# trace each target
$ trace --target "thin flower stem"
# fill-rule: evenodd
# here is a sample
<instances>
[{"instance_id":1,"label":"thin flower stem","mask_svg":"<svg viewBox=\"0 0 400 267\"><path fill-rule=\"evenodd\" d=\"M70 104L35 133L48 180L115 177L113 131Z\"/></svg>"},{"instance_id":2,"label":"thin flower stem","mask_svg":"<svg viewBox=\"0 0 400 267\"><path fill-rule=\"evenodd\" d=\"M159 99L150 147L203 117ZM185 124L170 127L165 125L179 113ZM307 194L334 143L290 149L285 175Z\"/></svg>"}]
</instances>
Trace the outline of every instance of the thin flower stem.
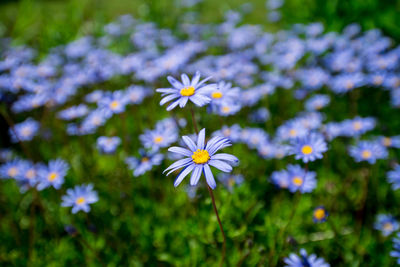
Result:
<instances>
[{"instance_id":1,"label":"thin flower stem","mask_svg":"<svg viewBox=\"0 0 400 267\"><path fill-rule=\"evenodd\" d=\"M216 215L220 230L222 234L223 238L223 243L222 252L221 261L219 266L222 266L224 262L226 251L226 238L221 221L219 215L215 202L215 200L213 192L211 188L207 185L207 188L211 197L212 201L213 208Z\"/></svg>"},{"instance_id":2,"label":"thin flower stem","mask_svg":"<svg viewBox=\"0 0 400 267\"><path fill-rule=\"evenodd\" d=\"M284 244L286 241L286 233L289 226L290 225L293 218L299 205L301 194L299 191L297 191L294 200L294 206L288 220L287 224L282 228L278 234L278 238L281 237L280 239L283 240L281 246L276 251L276 258L275 256L271 266L277 266L280 256L281 253L284 248Z\"/></svg>"},{"instance_id":3,"label":"thin flower stem","mask_svg":"<svg viewBox=\"0 0 400 267\"><path fill-rule=\"evenodd\" d=\"M191 107L190 111L191 109L192 122L195 130L198 135L199 132L197 124L195 117L193 108Z\"/></svg>"},{"instance_id":4,"label":"thin flower stem","mask_svg":"<svg viewBox=\"0 0 400 267\"><path fill-rule=\"evenodd\" d=\"M212 203L215 214L216 215L220 230L222 234L223 238L223 245L222 250L221 261L219 266L222 266L224 262L225 258L226 250L226 238L221 221L219 215L215 202L215 200L213 192L207 183L207 188L209 192L210 196L212 200ZM195 117L193 108L191 108L191 113L193 125L195 130L197 134L199 133L197 123Z\"/></svg>"}]
</instances>

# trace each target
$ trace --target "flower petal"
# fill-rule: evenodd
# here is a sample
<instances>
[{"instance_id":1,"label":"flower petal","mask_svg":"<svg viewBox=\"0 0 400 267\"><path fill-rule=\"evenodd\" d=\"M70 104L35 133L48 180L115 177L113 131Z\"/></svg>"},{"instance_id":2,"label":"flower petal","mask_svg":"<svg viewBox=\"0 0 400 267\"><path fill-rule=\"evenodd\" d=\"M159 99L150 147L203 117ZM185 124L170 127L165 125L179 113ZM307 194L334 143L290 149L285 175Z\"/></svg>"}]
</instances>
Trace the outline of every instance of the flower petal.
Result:
<instances>
[{"instance_id":1,"label":"flower petal","mask_svg":"<svg viewBox=\"0 0 400 267\"><path fill-rule=\"evenodd\" d=\"M208 185L213 189L215 189L216 185L216 183L212 172L208 164L205 164L203 168L204 174Z\"/></svg>"},{"instance_id":2,"label":"flower petal","mask_svg":"<svg viewBox=\"0 0 400 267\"><path fill-rule=\"evenodd\" d=\"M187 136L183 136L182 138L183 140L190 150L194 152L195 150L196 152L196 145L191 138Z\"/></svg>"},{"instance_id":3,"label":"flower petal","mask_svg":"<svg viewBox=\"0 0 400 267\"><path fill-rule=\"evenodd\" d=\"M190 181L190 185L194 186L195 185L197 184L200 178L203 167L203 165L196 165L193 171Z\"/></svg>"},{"instance_id":4,"label":"flower petal","mask_svg":"<svg viewBox=\"0 0 400 267\"><path fill-rule=\"evenodd\" d=\"M196 165L194 164L188 166L184 169L183 169L177 177L174 183L174 187L177 187L188 174L193 170Z\"/></svg>"},{"instance_id":5,"label":"flower petal","mask_svg":"<svg viewBox=\"0 0 400 267\"><path fill-rule=\"evenodd\" d=\"M220 160L222 160L230 162L237 163L239 161L238 158L230 154L224 153L218 153L220 154L216 154L211 157L211 159Z\"/></svg>"},{"instance_id":6,"label":"flower petal","mask_svg":"<svg viewBox=\"0 0 400 267\"><path fill-rule=\"evenodd\" d=\"M168 151L179 154L184 155L190 157L192 156L192 152L189 150L184 148L173 146L175 147L170 147L168 150Z\"/></svg>"},{"instance_id":7,"label":"flower petal","mask_svg":"<svg viewBox=\"0 0 400 267\"><path fill-rule=\"evenodd\" d=\"M230 172L232 171L232 167L228 164L223 161L219 160L209 160L208 164L224 172Z\"/></svg>"},{"instance_id":8,"label":"flower petal","mask_svg":"<svg viewBox=\"0 0 400 267\"><path fill-rule=\"evenodd\" d=\"M200 150L204 149L205 135L205 128L203 128L199 133L197 139L197 149L201 149Z\"/></svg>"},{"instance_id":9,"label":"flower petal","mask_svg":"<svg viewBox=\"0 0 400 267\"><path fill-rule=\"evenodd\" d=\"M185 166L185 164L186 164L192 161L192 159L190 158L183 158L185 159L181 159L177 161L172 164L166 169L162 172L164 173L169 170L171 169L178 168Z\"/></svg>"},{"instance_id":10,"label":"flower petal","mask_svg":"<svg viewBox=\"0 0 400 267\"><path fill-rule=\"evenodd\" d=\"M182 89L184 87L183 84L171 76L168 76L167 78L168 80L171 84L172 85L177 89Z\"/></svg>"},{"instance_id":11,"label":"flower petal","mask_svg":"<svg viewBox=\"0 0 400 267\"><path fill-rule=\"evenodd\" d=\"M181 75L181 79L183 83L183 84L185 87L190 86L190 81L189 77L185 74L183 74Z\"/></svg>"}]
</instances>

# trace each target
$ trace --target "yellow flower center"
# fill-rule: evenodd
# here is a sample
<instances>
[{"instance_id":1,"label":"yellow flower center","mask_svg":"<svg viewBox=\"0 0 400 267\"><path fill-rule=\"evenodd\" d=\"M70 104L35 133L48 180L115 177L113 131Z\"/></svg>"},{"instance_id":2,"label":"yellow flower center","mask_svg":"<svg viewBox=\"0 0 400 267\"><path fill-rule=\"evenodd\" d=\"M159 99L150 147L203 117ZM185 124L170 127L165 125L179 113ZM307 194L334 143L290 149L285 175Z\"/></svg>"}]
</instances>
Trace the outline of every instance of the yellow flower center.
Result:
<instances>
[{"instance_id":1,"label":"yellow flower center","mask_svg":"<svg viewBox=\"0 0 400 267\"><path fill-rule=\"evenodd\" d=\"M212 93L212 98L217 99L222 98L223 94L219 91L216 91Z\"/></svg>"},{"instance_id":2,"label":"yellow flower center","mask_svg":"<svg viewBox=\"0 0 400 267\"><path fill-rule=\"evenodd\" d=\"M308 155L312 153L313 151L312 147L308 145L304 145L301 150L302 153L306 155Z\"/></svg>"},{"instance_id":3,"label":"yellow flower center","mask_svg":"<svg viewBox=\"0 0 400 267\"><path fill-rule=\"evenodd\" d=\"M381 76L376 76L374 79L374 84L378 85L382 84L383 80L383 77Z\"/></svg>"},{"instance_id":4,"label":"yellow flower center","mask_svg":"<svg viewBox=\"0 0 400 267\"><path fill-rule=\"evenodd\" d=\"M93 124L95 125L99 125L101 123L101 119L100 118L96 116L96 117L93 118Z\"/></svg>"},{"instance_id":5,"label":"yellow flower center","mask_svg":"<svg viewBox=\"0 0 400 267\"><path fill-rule=\"evenodd\" d=\"M145 157L143 157L141 161L144 162L148 162L149 160L149 158Z\"/></svg>"},{"instance_id":6,"label":"yellow flower center","mask_svg":"<svg viewBox=\"0 0 400 267\"><path fill-rule=\"evenodd\" d=\"M31 129L28 127L24 127L22 130L22 135L25 136L29 136L31 133Z\"/></svg>"},{"instance_id":7,"label":"yellow flower center","mask_svg":"<svg viewBox=\"0 0 400 267\"><path fill-rule=\"evenodd\" d=\"M185 87L180 90L181 97L182 96L192 96L195 92L195 88L192 86L187 86L189 87Z\"/></svg>"},{"instance_id":8,"label":"yellow flower center","mask_svg":"<svg viewBox=\"0 0 400 267\"><path fill-rule=\"evenodd\" d=\"M362 126L361 122L356 121L356 122L353 123L353 126L354 130L359 130L363 127Z\"/></svg>"},{"instance_id":9,"label":"yellow flower center","mask_svg":"<svg viewBox=\"0 0 400 267\"><path fill-rule=\"evenodd\" d=\"M54 181L58 176L58 174L54 172L50 173L48 176L48 180L50 181Z\"/></svg>"},{"instance_id":10,"label":"yellow flower center","mask_svg":"<svg viewBox=\"0 0 400 267\"><path fill-rule=\"evenodd\" d=\"M229 129L225 129L224 128L223 133L225 136L229 136L231 134L231 130Z\"/></svg>"},{"instance_id":11,"label":"yellow flower center","mask_svg":"<svg viewBox=\"0 0 400 267\"><path fill-rule=\"evenodd\" d=\"M389 231L393 230L393 227L392 223L388 222L383 225L383 229Z\"/></svg>"},{"instance_id":12,"label":"yellow flower center","mask_svg":"<svg viewBox=\"0 0 400 267\"><path fill-rule=\"evenodd\" d=\"M387 146L391 146L392 142L391 138L387 137L385 137L384 139L383 137L383 142L384 146L389 147Z\"/></svg>"},{"instance_id":13,"label":"yellow flower center","mask_svg":"<svg viewBox=\"0 0 400 267\"><path fill-rule=\"evenodd\" d=\"M15 167L13 167L8 170L8 175L11 177L13 177L17 175L18 173L18 169Z\"/></svg>"},{"instance_id":14,"label":"yellow flower center","mask_svg":"<svg viewBox=\"0 0 400 267\"><path fill-rule=\"evenodd\" d=\"M318 220L322 220L325 216L325 210L321 208L319 208L315 210L314 213L314 217Z\"/></svg>"},{"instance_id":15,"label":"yellow flower center","mask_svg":"<svg viewBox=\"0 0 400 267\"><path fill-rule=\"evenodd\" d=\"M227 106L224 106L222 109L223 113L228 113L230 110L231 109Z\"/></svg>"},{"instance_id":16,"label":"yellow flower center","mask_svg":"<svg viewBox=\"0 0 400 267\"><path fill-rule=\"evenodd\" d=\"M163 141L163 137L161 136L157 136L154 138L154 142L157 144L161 143Z\"/></svg>"},{"instance_id":17,"label":"yellow flower center","mask_svg":"<svg viewBox=\"0 0 400 267\"><path fill-rule=\"evenodd\" d=\"M289 135L293 137L294 135L295 137L297 133L295 129L291 129L289 132Z\"/></svg>"},{"instance_id":18,"label":"yellow flower center","mask_svg":"<svg viewBox=\"0 0 400 267\"><path fill-rule=\"evenodd\" d=\"M111 109L115 109L119 107L119 102L115 100L111 102L110 105Z\"/></svg>"},{"instance_id":19,"label":"yellow flower center","mask_svg":"<svg viewBox=\"0 0 400 267\"><path fill-rule=\"evenodd\" d=\"M348 89L348 90L353 88L354 87L354 83L352 81L348 81L346 84L346 89Z\"/></svg>"},{"instance_id":20,"label":"yellow flower center","mask_svg":"<svg viewBox=\"0 0 400 267\"><path fill-rule=\"evenodd\" d=\"M198 164L203 164L207 163L210 158L209 154L207 150L202 150L198 149L197 151L193 152L192 158L195 163Z\"/></svg>"},{"instance_id":21,"label":"yellow flower center","mask_svg":"<svg viewBox=\"0 0 400 267\"><path fill-rule=\"evenodd\" d=\"M292 182L297 186L301 186L303 183L303 178L299 177L300 176L295 176L294 178L293 176Z\"/></svg>"},{"instance_id":22,"label":"yellow flower center","mask_svg":"<svg viewBox=\"0 0 400 267\"><path fill-rule=\"evenodd\" d=\"M27 179L31 179L34 178L35 174L35 171L31 169L32 170L28 170L25 175Z\"/></svg>"},{"instance_id":23,"label":"yellow flower center","mask_svg":"<svg viewBox=\"0 0 400 267\"><path fill-rule=\"evenodd\" d=\"M366 159L370 158L372 154L371 151L367 150L363 150L362 153L362 158Z\"/></svg>"},{"instance_id":24,"label":"yellow flower center","mask_svg":"<svg viewBox=\"0 0 400 267\"><path fill-rule=\"evenodd\" d=\"M78 204L79 205L84 203L85 202L85 198L83 197L79 197L78 199L77 197L76 204Z\"/></svg>"}]
</instances>

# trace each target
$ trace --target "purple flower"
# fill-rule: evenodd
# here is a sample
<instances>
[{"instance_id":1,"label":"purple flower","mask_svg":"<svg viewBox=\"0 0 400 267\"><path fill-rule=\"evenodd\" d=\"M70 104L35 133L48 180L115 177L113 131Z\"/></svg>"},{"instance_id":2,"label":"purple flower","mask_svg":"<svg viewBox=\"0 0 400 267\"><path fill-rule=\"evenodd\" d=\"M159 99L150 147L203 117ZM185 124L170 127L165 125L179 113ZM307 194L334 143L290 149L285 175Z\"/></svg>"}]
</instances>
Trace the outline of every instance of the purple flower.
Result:
<instances>
[{"instance_id":1,"label":"purple flower","mask_svg":"<svg viewBox=\"0 0 400 267\"><path fill-rule=\"evenodd\" d=\"M173 88L160 88L155 91L162 93L163 98L160 102L160 106L168 102L173 100L172 104L167 107L167 111L174 109L178 104L182 108L186 105L189 100L198 106L203 106L207 104L211 101L211 98L208 96L209 92L215 88L215 84L211 84L205 85L205 82L209 80L212 77L208 77L200 82L200 72L196 72L196 73L191 82L189 78L185 73L181 75L182 82L180 82L174 78L170 76L167 77Z\"/></svg>"},{"instance_id":2,"label":"purple flower","mask_svg":"<svg viewBox=\"0 0 400 267\"><path fill-rule=\"evenodd\" d=\"M37 187L39 191L40 190L44 189L52 185L55 189L59 189L64 182L64 178L67 173L69 166L64 160L60 159L49 161L48 166L41 166L38 171L39 179L39 183Z\"/></svg>"},{"instance_id":3,"label":"purple flower","mask_svg":"<svg viewBox=\"0 0 400 267\"><path fill-rule=\"evenodd\" d=\"M72 213L74 214L81 210L87 213L88 212L90 211L90 204L94 203L98 201L98 197L97 192L93 190L93 186L94 185L91 184L87 185L76 186L72 189L67 189L67 195L62 196L62 201L63 201L61 205L64 207L73 207L72 209Z\"/></svg>"},{"instance_id":4,"label":"purple flower","mask_svg":"<svg viewBox=\"0 0 400 267\"><path fill-rule=\"evenodd\" d=\"M324 139L322 135L317 133L311 133L310 135L300 138L291 141L291 154L295 154L295 159L302 159L305 164L310 161L314 161L323 157L322 153L327 151L327 144Z\"/></svg>"},{"instance_id":5,"label":"purple flower","mask_svg":"<svg viewBox=\"0 0 400 267\"><path fill-rule=\"evenodd\" d=\"M168 151L186 156L186 158L177 161L168 167L165 171L169 171L167 175L181 168L184 168L177 177L173 185L177 187L188 174L192 172L190 183L193 186L197 184L200 178L202 172L203 172L207 183L212 189L215 189L216 183L210 167L210 165L224 172L230 172L232 169L232 165L238 162L238 159L234 156L226 153L214 154L219 150L232 145L228 139L217 136L210 139L208 143L205 143L205 129L202 129L198 135L196 144L187 136L181 137L189 149L178 147L172 147L168 149Z\"/></svg>"},{"instance_id":6,"label":"purple flower","mask_svg":"<svg viewBox=\"0 0 400 267\"><path fill-rule=\"evenodd\" d=\"M349 154L354 158L356 162L365 161L366 161L371 164L375 163L377 159L383 159L387 157L388 153L386 148L378 143L379 142L364 141L360 141L359 143L354 146L350 147Z\"/></svg>"}]
</instances>

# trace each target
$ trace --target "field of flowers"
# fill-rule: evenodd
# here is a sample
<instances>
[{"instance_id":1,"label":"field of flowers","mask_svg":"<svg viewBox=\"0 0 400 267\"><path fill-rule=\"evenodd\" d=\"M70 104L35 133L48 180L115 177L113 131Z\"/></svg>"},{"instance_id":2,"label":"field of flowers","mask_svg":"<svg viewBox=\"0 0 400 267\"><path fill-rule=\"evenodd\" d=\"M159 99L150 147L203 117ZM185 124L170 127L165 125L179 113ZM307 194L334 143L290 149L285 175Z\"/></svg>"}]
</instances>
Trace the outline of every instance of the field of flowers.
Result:
<instances>
[{"instance_id":1,"label":"field of flowers","mask_svg":"<svg viewBox=\"0 0 400 267\"><path fill-rule=\"evenodd\" d=\"M227 3L202 0L158 1L153 4L83 0L38 2L23 0L0 4L0 219L0 266L287 266L291 267L364 266L394 266L400 263L400 164L400 29L395 26L400 6L379 1L349 1L341 6L335 1L276 0Z\"/></svg>"}]
</instances>

